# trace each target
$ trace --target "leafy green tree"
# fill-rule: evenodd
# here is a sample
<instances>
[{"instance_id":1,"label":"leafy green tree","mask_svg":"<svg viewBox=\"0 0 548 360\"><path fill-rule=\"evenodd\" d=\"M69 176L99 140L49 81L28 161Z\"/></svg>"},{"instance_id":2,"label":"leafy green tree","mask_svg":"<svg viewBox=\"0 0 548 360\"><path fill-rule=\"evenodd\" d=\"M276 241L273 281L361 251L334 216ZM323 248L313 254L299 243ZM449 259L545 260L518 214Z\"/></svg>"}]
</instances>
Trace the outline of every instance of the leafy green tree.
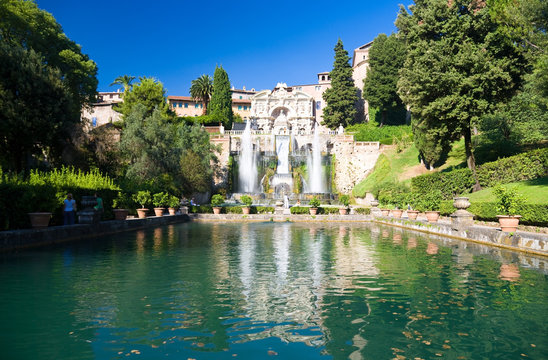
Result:
<instances>
[{"instance_id":1,"label":"leafy green tree","mask_svg":"<svg viewBox=\"0 0 548 360\"><path fill-rule=\"evenodd\" d=\"M354 85L352 74L353 70L349 63L350 58L343 46L342 40L339 39L334 49L335 53L335 59L333 69L330 73L331 81L331 87L324 92L322 96L327 105L323 110L323 124L332 129L336 129L341 124L345 127L354 123L357 115L356 104L358 100L358 90Z\"/></svg>"},{"instance_id":2,"label":"leafy green tree","mask_svg":"<svg viewBox=\"0 0 548 360\"><path fill-rule=\"evenodd\" d=\"M377 108L381 114L380 126L382 127L386 122L387 113L392 110L404 107L401 99L397 93L398 72L403 66L406 54L405 43L393 34L388 37L384 34L380 34L375 38L369 52L369 67L367 71L367 76L364 80L363 96L368 102L370 107ZM400 112L404 115L400 123L405 123L405 112Z\"/></svg>"},{"instance_id":3,"label":"leafy green tree","mask_svg":"<svg viewBox=\"0 0 548 360\"><path fill-rule=\"evenodd\" d=\"M133 111L134 107L138 104L144 105L145 110L144 117L146 118L151 116L155 109L158 109L162 115L166 116L171 114L166 98L165 90L161 82L151 77L139 77L139 83L133 85L129 91L124 94L124 101L116 106L115 110L123 114L124 122Z\"/></svg>"},{"instance_id":4,"label":"leafy green tree","mask_svg":"<svg viewBox=\"0 0 548 360\"><path fill-rule=\"evenodd\" d=\"M210 115L217 118L227 128L231 128L233 120L232 101L231 87L227 72L221 66L215 68L213 83L213 89L209 106L208 111Z\"/></svg>"},{"instance_id":5,"label":"leafy green tree","mask_svg":"<svg viewBox=\"0 0 548 360\"><path fill-rule=\"evenodd\" d=\"M190 93L191 97L196 101L201 101L203 104L203 115L206 115L207 111L207 107L213 90L213 82L210 76L204 74L191 82Z\"/></svg>"},{"instance_id":6,"label":"leafy green tree","mask_svg":"<svg viewBox=\"0 0 548 360\"><path fill-rule=\"evenodd\" d=\"M7 150L0 155L4 163L18 171L27 164L32 155L46 154L50 162L59 158L64 147L71 143L71 133L80 123L81 109L95 101L97 84L97 66L89 57L81 52L81 48L67 37L52 15L38 8L34 1L6 0L0 3L0 42L2 46L2 75L0 79L2 95L0 113L0 122L4 128L0 134L0 145ZM17 127L21 129L23 136L19 135L12 127Z\"/></svg>"},{"instance_id":7,"label":"leafy green tree","mask_svg":"<svg viewBox=\"0 0 548 360\"><path fill-rule=\"evenodd\" d=\"M497 104L508 100L520 86L524 67L523 57L518 53L511 40L500 31L482 2L459 0L448 2L444 0L423 0L410 7L411 13L402 7L396 23L407 44L408 54L398 82L399 93L404 102L410 106L413 117L412 121L417 147L426 163L431 166L438 164L448 150L451 142L464 137L467 163L475 176L475 160L472 147L472 128L485 113L492 112Z\"/></svg>"},{"instance_id":8,"label":"leafy green tree","mask_svg":"<svg viewBox=\"0 0 548 360\"><path fill-rule=\"evenodd\" d=\"M119 76L108 86L118 85L122 86L124 93L127 93L131 88L131 83L135 80L135 76L125 75L121 75L123 76Z\"/></svg>"}]
</instances>

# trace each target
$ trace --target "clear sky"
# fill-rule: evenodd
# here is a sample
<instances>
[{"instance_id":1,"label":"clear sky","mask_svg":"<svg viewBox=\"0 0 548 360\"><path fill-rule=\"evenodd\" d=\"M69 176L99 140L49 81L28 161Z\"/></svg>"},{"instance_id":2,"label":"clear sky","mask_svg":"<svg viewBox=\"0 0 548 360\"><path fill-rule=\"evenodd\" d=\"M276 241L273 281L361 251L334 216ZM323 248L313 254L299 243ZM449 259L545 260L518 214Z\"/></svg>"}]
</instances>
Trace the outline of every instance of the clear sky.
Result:
<instances>
[{"instance_id":1,"label":"clear sky","mask_svg":"<svg viewBox=\"0 0 548 360\"><path fill-rule=\"evenodd\" d=\"M38 7L52 13L69 38L82 46L82 51L98 64L99 91L111 91L117 88L108 86L118 75L149 76L157 78L164 84L169 95L188 95L191 81L204 73L212 76L216 65L222 65L228 73L231 84L237 88L271 89L279 82L285 82L289 85L312 84L316 82L316 73L332 70L334 58L333 48L339 37L351 57L354 49L372 40L380 33L389 34L396 31L394 24L401 3L407 6L412 0L304 1L280 1L243 0L239 1L135 0L88 1L78 0L36 0Z\"/></svg>"}]
</instances>

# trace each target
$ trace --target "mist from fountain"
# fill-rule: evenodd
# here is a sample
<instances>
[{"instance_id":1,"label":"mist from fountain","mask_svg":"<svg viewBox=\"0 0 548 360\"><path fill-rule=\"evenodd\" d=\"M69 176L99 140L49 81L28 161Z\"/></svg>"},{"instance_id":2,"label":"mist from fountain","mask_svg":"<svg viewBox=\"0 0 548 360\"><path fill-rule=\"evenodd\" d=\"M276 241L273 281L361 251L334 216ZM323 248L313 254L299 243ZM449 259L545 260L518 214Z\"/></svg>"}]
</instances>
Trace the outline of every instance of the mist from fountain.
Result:
<instances>
[{"instance_id":1,"label":"mist from fountain","mask_svg":"<svg viewBox=\"0 0 548 360\"><path fill-rule=\"evenodd\" d=\"M241 143L239 163L239 192L250 193L257 191L257 180L258 174L256 154L253 149L253 145L251 133L251 122L248 121L241 139Z\"/></svg>"},{"instance_id":2,"label":"mist from fountain","mask_svg":"<svg viewBox=\"0 0 548 360\"><path fill-rule=\"evenodd\" d=\"M311 193L325 193L326 191L324 177L322 173L322 160L320 140L318 129L317 125L314 130L314 133L312 145L312 154L308 153L307 163L309 175L308 190Z\"/></svg>"}]
</instances>

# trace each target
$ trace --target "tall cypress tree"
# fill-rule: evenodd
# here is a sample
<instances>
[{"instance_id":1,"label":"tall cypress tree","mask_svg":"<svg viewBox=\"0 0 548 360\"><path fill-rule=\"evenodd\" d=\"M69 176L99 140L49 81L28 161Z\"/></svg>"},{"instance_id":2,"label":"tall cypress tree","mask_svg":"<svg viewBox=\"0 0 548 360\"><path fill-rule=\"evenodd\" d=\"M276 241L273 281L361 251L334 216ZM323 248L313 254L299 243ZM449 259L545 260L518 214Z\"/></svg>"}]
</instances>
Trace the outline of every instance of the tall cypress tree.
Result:
<instances>
[{"instance_id":1,"label":"tall cypress tree","mask_svg":"<svg viewBox=\"0 0 548 360\"><path fill-rule=\"evenodd\" d=\"M339 39L335 47L335 59L333 69L330 73L331 81L331 88L327 89L323 94L323 98L327 105L324 109L323 114L323 124L332 129L336 129L341 124L345 127L354 123L357 115L356 104L358 100L358 89L354 86L354 82L352 78L353 70L349 63L350 58L347 51L343 47L343 42Z\"/></svg>"},{"instance_id":2,"label":"tall cypress tree","mask_svg":"<svg viewBox=\"0 0 548 360\"><path fill-rule=\"evenodd\" d=\"M231 88L228 76L225 70L220 66L215 69L213 81L213 89L211 99L208 108L208 113L222 123L227 128L231 128L233 120L232 101Z\"/></svg>"}]
</instances>

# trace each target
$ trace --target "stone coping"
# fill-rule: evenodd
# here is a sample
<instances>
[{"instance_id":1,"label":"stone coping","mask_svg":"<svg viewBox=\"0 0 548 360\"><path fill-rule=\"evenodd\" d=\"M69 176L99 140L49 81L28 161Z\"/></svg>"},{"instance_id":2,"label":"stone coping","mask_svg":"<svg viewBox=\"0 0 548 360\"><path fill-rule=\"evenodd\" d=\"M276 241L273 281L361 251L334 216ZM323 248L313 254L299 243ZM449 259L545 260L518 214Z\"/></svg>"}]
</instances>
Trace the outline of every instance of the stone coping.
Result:
<instances>
[{"instance_id":1,"label":"stone coping","mask_svg":"<svg viewBox=\"0 0 548 360\"><path fill-rule=\"evenodd\" d=\"M54 226L42 229L31 229L0 231L0 252L43 246L59 243L102 236L122 232L142 229L189 221L189 216L185 214L182 215L166 215L159 217L154 216L141 219L135 218L135 219L103 221L96 224L80 224L65 226Z\"/></svg>"},{"instance_id":2,"label":"stone coping","mask_svg":"<svg viewBox=\"0 0 548 360\"><path fill-rule=\"evenodd\" d=\"M339 215L335 214L321 215L289 214L252 214L248 215L238 214L195 214L189 214L191 220L199 221L228 222L266 222L270 221L277 222L284 222L288 221L295 222L367 222L371 221L371 217L368 215Z\"/></svg>"}]
</instances>

